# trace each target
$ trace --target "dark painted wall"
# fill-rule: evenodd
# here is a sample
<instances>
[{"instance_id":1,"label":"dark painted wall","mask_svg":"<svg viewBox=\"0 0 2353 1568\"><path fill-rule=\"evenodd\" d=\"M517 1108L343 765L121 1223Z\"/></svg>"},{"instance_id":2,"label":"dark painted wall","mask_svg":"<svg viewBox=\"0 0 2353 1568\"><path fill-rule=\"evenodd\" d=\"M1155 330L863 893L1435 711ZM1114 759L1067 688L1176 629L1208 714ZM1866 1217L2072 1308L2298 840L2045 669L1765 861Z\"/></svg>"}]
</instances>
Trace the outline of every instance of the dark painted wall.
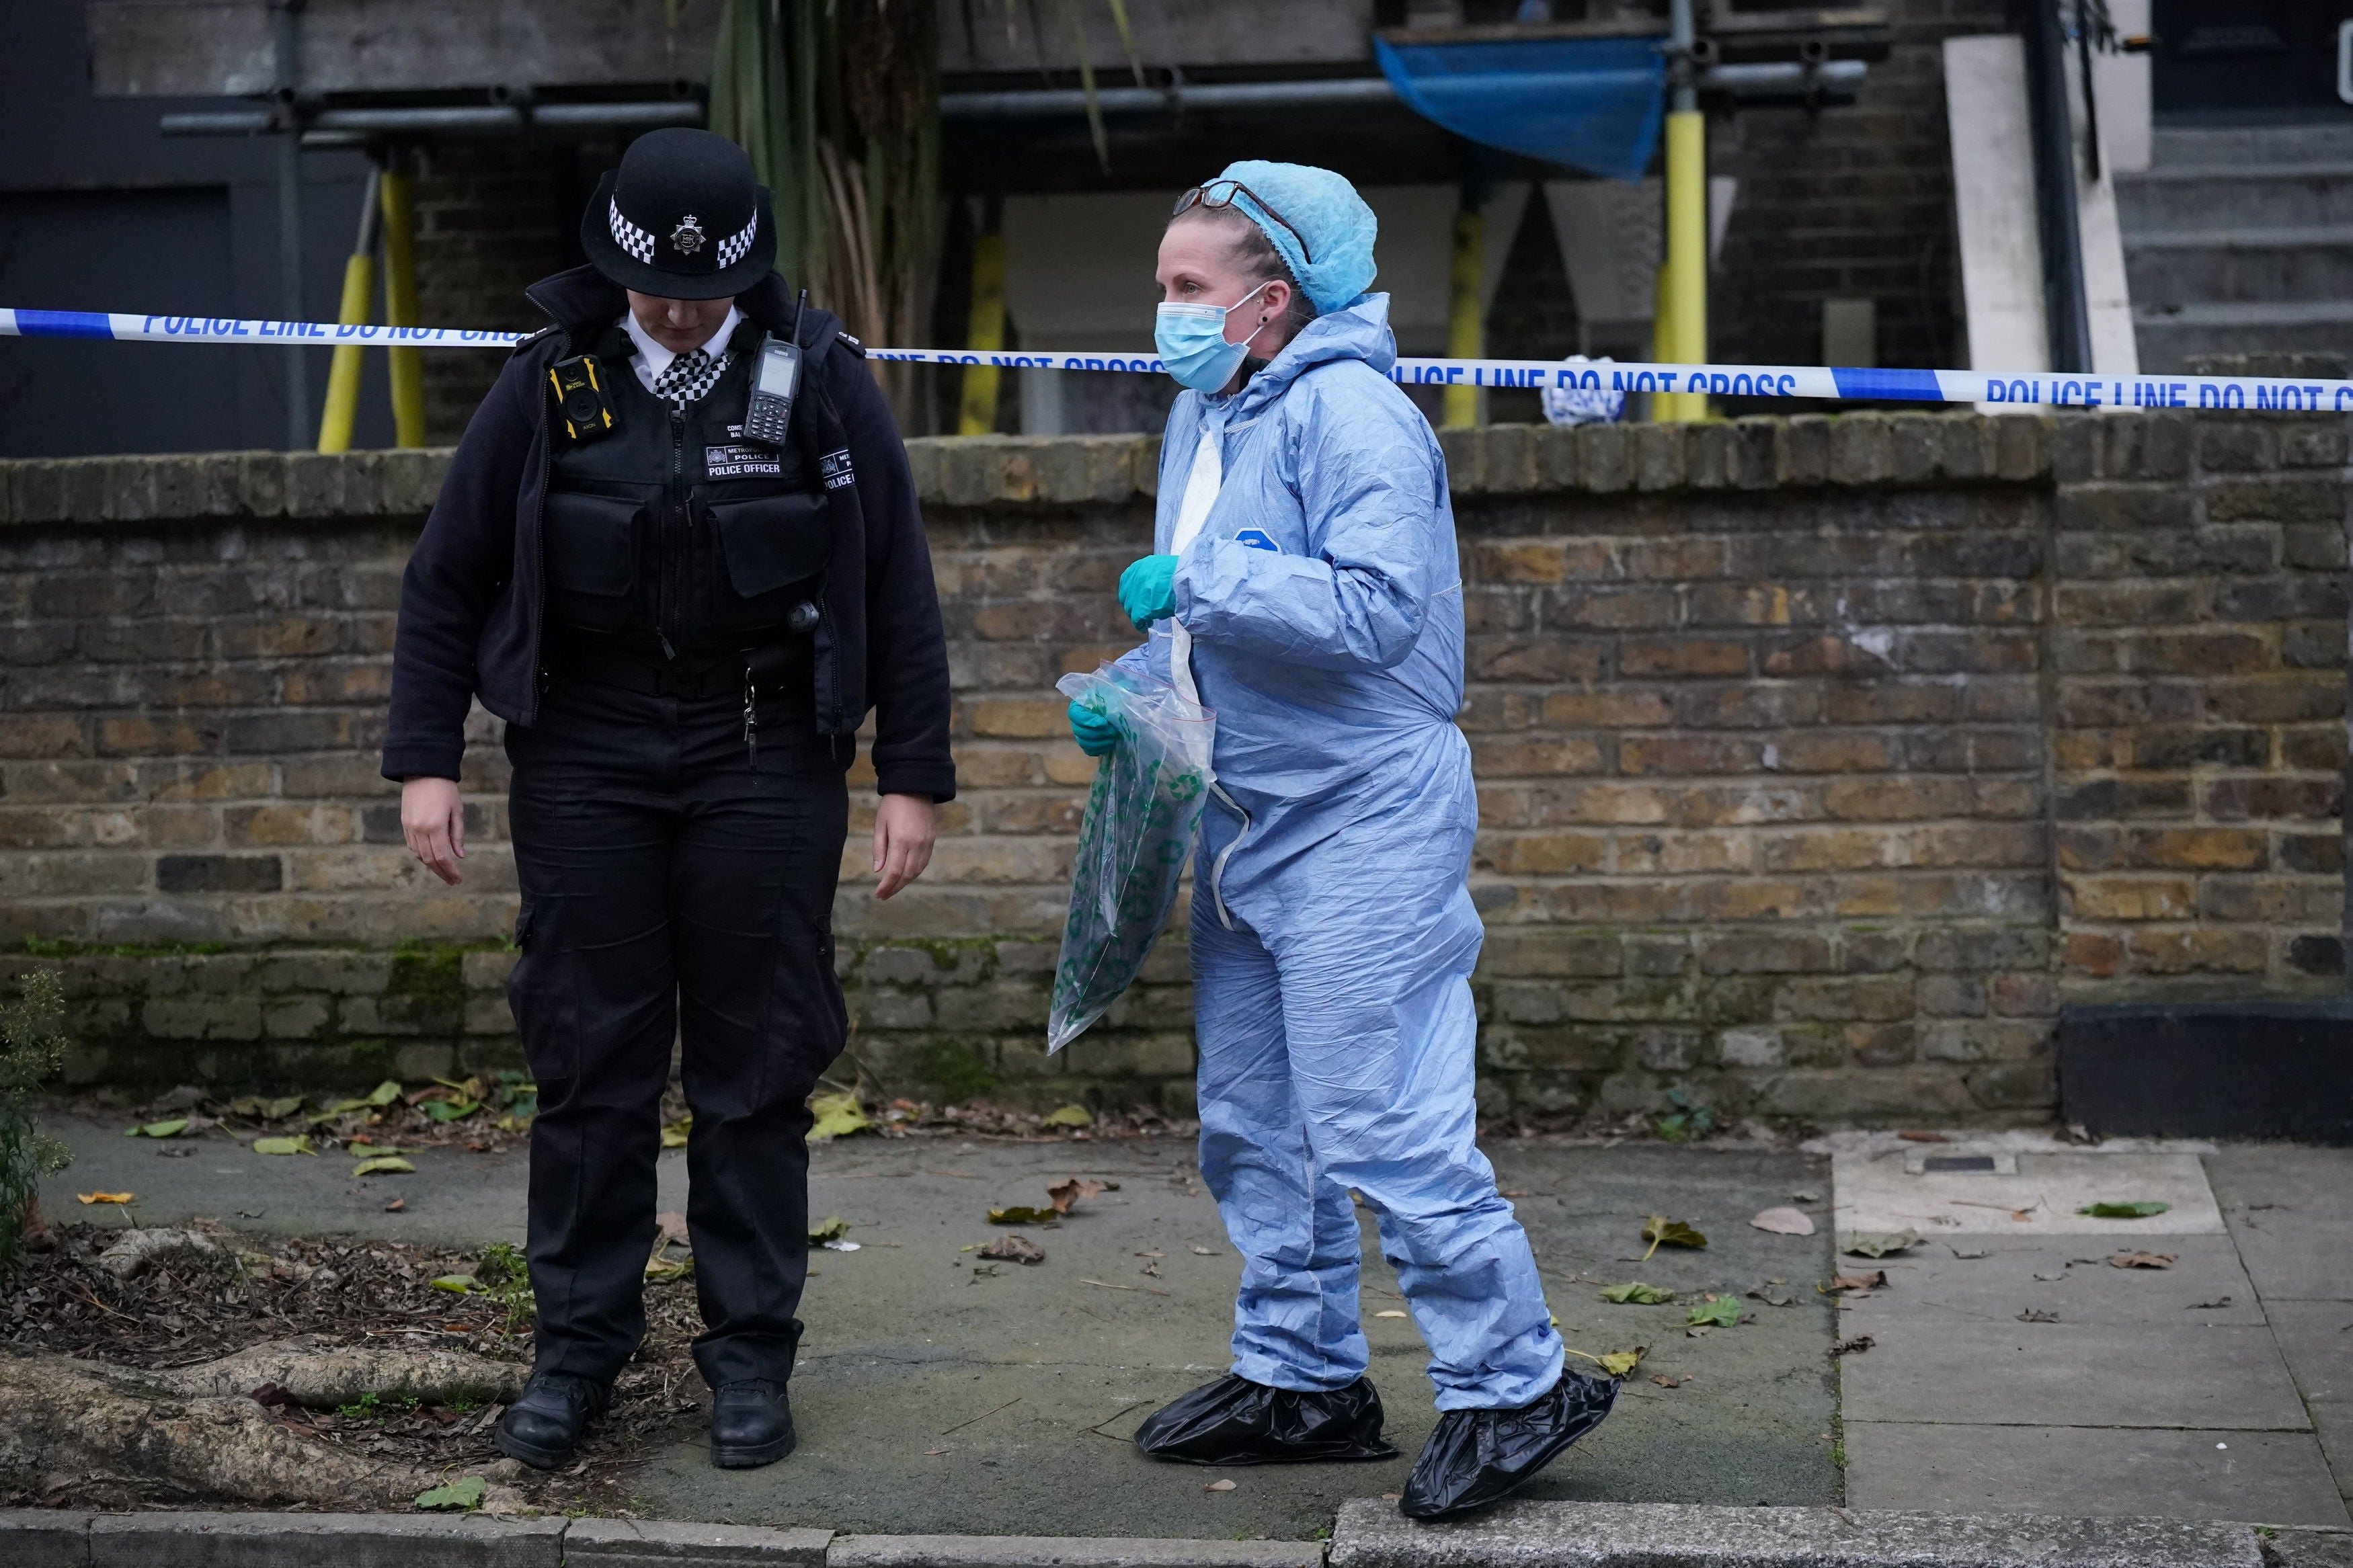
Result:
<instances>
[{"instance_id":1,"label":"dark painted wall","mask_svg":"<svg viewBox=\"0 0 2353 1568\"><path fill-rule=\"evenodd\" d=\"M0 306L273 318L280 314L274 147L263 139L164 138L156 124L165 111L231 106L215 100L96 100L90 95L82 0L0 0ZM287 440L285 355L301 352L310 360L308 427L314 440L329 351L0 338L0 457L285 447ZM310 320L332 320L368 165L357 153L304 154L304 301ZM356 444L386 447L392 440L381 353L367 364Z\"/></svg>"}]
</instances>

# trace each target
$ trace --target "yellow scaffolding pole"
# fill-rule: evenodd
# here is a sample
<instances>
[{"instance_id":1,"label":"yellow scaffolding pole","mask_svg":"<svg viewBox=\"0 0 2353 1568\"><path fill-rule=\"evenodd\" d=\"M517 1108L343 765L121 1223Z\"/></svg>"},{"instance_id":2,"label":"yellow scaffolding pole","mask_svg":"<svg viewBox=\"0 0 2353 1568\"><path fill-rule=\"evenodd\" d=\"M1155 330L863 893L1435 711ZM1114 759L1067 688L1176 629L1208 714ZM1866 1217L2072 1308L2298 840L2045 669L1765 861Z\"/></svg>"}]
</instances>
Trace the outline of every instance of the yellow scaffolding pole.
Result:
<instances>
[{"instance_id":1,"label":"yellow scaffolding pole","mask_svg":"<svg viewBox=\"0 0 2353 1568\"><path fill-rule=\"evenodd\" d=\"M346 343L334 348L316 447L320 453L342 453L350 450L359 395L364 350L358 343ZM373 297L380 172L372 168L362 203L359 228L353 253L348 258L337 320L340 324L355 325L367 321Z\"/></svg>"},{"instance_id":2,"label":"yellow scaffolding pole","mask_svg":"<svg viewBox=\"0 0 2353 1568\"><path fill-rule=\"evenodd\" d=\"M1657 328L1659 363L1701 364L1707 360L1707 201L1704 117L1696 109L1672 112L1666 120L1666 258L1662 276L1662 307ZM1653 418L1662 422L1694 422L1709 416L1705 395L1662 394L1653 399Z\"/></svg>"},{"instance_id":3,"label":"yellow scaffolding pole","mask_svg":"<svg viewBox=\"0 0 2353 1568\"><path fill-rule=\"evenodd\" d=\"M1470 201L1467 188L1454 223L1450 273L1448 355L1456 358L1482 358L1484 351L1482 299L1483 266L1483 215ZM1442 394L1441 428L1469 428L1480 424L1480 388L1466 384L1448 384Z\"/></svg>"},{"instance_id":4,"label":"yellow scaffolding pole","mask_svg":"<svg viewBox=\"0 0 2353 1568\"><path fill-rule=\"evenodd\" d=\"M413 179L404 166L395 161L385 169L380 183L385 316L388 325L409 327L419 325L414 249L415 222ZM420 352L414 347L388 347L386 354L396 445L403 447L422 447L427 442L425 398L422 385Z\"/></svg>"},{"instance_id":5,"label":"yellow scaffolding pole","mask_svg":"<svg viewBox=\"0 0 2353 1568\"><path fill-rule=\"evenodd\" d=\"M1002 233L993 230L980 234L975 242L966 350L976 353L996 353L1003 348L1005 319L1005 249ZM965 437L994 433L1000 391L1000 369L993 364L968 365L963 370L957 433Z\"/></svg>"}]
</instances>

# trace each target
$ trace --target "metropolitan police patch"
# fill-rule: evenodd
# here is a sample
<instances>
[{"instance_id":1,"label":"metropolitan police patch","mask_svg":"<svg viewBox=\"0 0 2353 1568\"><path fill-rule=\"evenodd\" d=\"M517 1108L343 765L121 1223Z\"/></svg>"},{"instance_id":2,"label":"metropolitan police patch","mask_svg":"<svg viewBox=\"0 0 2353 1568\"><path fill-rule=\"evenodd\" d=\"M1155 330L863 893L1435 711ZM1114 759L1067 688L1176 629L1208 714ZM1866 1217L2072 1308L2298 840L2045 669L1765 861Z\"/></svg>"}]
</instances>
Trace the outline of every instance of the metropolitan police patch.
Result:
<instances>
[{"instance_id":1,"label":"metropolitan police patch","mask_svg":"<svg viewBox=\"0 0 2353 1568\"><path fill-rule=\"evenodd\" d=\"M846 448L822 455L817 462L824 488L830 489L846 487L854 483L854 472L849 452Z\"/></svg>"}]
</instances>

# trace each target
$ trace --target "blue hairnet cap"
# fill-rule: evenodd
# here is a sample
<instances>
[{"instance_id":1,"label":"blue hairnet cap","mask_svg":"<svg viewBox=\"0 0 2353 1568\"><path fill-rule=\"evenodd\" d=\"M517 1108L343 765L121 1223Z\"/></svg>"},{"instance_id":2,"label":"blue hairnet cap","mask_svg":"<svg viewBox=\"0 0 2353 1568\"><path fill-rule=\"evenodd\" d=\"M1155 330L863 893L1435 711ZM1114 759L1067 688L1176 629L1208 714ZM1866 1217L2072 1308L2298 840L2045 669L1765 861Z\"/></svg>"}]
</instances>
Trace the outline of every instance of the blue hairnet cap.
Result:
<instances>
[{"instance_id":1,"label":"blue hairnet cap","mask_svg":"<svg viewBox=\"0 0 2353 1568\"><path fill-rule=\"evenodd\" d=\"M1248 189L1232 193L1232 206L1250 218L1264 233L1319 314L1343 306L1365 291L1376 276L1374 252L1377 218L1347 179L1331 171L1301 164L1254 160L1231 163L1210 185L1231 180Z\"/></svg>"}]
</instances>

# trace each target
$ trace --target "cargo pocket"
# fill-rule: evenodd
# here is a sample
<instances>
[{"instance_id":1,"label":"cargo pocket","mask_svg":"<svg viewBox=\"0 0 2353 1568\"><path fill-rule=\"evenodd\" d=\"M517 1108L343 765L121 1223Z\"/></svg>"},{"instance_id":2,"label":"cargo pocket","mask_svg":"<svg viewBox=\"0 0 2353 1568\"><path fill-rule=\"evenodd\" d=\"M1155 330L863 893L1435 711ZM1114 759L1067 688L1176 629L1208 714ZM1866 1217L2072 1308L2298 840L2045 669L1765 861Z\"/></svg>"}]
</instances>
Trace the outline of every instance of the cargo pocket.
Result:
<instances>
[{"instance_id":1,"label":"cargo pocket","mask_svg":"<svg viewBox=\"0 0 2353 1568\"><path fill-rule=\"evenodd\" d=\"M801 494L716 500L709 504L731 588L740 599L751 601L815 579L824 571L830 545L821 496Z\"/></svg>"},{"instance_id":2,"label":"cargo pocket","mask_svg":"<svg viewBox=\"0 0 2353 1568\"><path fill-rule=\"evenodd\" d=\"M534 1079L543 1083L571 1079L579 1068L578 988L572 974L576 954L557 948L545 929L547 922L541 906L526 900L517 917L516 942L521 953L507 980L507 995L528 1066ZM543 1092L543 1100L557 1098Z\"/></svg>"},{"instance_id":3,"label":"cargo pocket","mask_svg":"<svg viewBox=\"0 0 2353 1568\"><path fill-rule=\"evenodd\" d=\"M543 504L544 555L550 585L560 591L600 597L619 597L631 593L637 576L638 521L643 508L638 500L570 491L550 491Z\"/></svg>"}]
</instances>

